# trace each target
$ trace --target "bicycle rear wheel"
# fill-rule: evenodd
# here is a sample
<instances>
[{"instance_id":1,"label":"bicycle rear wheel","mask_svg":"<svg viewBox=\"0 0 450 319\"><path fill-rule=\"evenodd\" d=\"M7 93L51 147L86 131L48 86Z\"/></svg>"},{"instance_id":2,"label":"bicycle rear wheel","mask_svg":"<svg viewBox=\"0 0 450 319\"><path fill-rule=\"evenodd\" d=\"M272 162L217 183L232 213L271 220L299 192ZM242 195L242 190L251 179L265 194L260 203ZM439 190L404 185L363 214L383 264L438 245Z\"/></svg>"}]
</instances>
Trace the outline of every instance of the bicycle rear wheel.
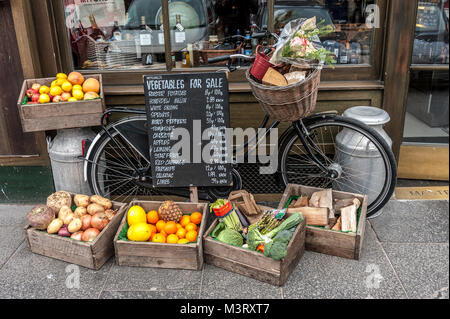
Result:
<instances>
[{"instance_id":1,"label":"bicycle rear wheel","mask_svg":"<svg viewBox=\"0 0 450 319\"><path fill-rule=\"evenodd\" d=\"M282 180L285 185L291 183L324 188L331 188L343 191L368 195L369 200L367 216L372 218L381 213L380 209L387 203L394 191L397 175L397 168L394 156L389 146L379 133L372 128L359 121L335 115L324 115L319 117L305 118L304 123L312 140L310 144L314 154L324 166L335 171L335 177L330 177L308 155L295 130L292 130L284 141L280 149L280 168Z\"/></svg>"}]
</instances>

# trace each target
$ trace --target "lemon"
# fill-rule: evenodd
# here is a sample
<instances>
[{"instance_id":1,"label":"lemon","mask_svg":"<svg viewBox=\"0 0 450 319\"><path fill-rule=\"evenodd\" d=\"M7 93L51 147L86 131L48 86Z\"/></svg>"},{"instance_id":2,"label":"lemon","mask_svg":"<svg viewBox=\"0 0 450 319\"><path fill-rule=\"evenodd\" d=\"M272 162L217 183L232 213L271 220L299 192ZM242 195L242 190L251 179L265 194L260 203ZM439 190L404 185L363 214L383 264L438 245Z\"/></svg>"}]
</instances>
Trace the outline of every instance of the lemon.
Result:
<instances>
[{"instance_id":1,"label":"lemon","mask_svg":"<svg viewBox=\"0 0 450 319\"><path fill-rule=\"evenodd\" d=\"M189 240L185 239L186 238L182 238L178 240L177 243L178 244L185 244L189 243Z\"/></svg>"},{"instance_id":2,"label":"lemon","mask_svg":"<svg viewBox=\"0 0 450 319\"><path fill-rule=\"evenodd\" d=\"M74 97L78 99L76 100L82 100L84 98L84 94L82 90L73 90L72 95Z\"/></svg>"},{"instance_id":3,"label":"lemon","mask_svg":"<svg viewBox=\"0 0 450 319\"><path fill-rule=\"evenodd\" d=\"M78 85L73 85L72 89L73 91L78 90L82 90L82 86L77 84Z\"/></svg>"},{"instance_id":4,"label":"lemon","mask_svg":"<svg viewBox=\"0 0 450 319\"><path fill-rule=\"evenodd\" d=\"M56 82L57 87L58 86L62 86L63 83L67 81L68 80L62 79L57 79L55 80Z\"/></svg>"},{"instance_id":5,"label":"lemon","mask_svg":"<svg viewBox=\"0 0 450 319\"><path fill-rule=\"evenodd\" d=\"M69 81L65 81L61 86L62 90L66 92L71 92L72 90L72 85Z\"/></svg>"},{"instance_id":6,"label":"lemon","mask_svg":"<svg viewBox=\"0 0 450 319\"><path fill-rule=\"evenodd\" d=\"M43 103L48 103L50 102L50 98L48 94L41 94L39 98L39 103L45 104Z\"/></svg>"},{"instance_id":7,"label":"lemon","mask_svg":"<svg viewBox=\"0 0 450 319\"><path fill-rule=\"evenodd\" d=\"M66 101L70 102L74 102L78 101L75 97L71 97Z\"/></svg>"},{"instance_id":8,"label":"lemon","mask_svg":"<svg viewBox=\"0 0 450 319\"><path fill-rule=\"evenodd\" d=\"M128 211L127 216L127 221L129 226L140 223L146 223L147 221L146 213L144 209L141 207L136 205L131 207Z\"/></svg>"},{"instance_id":9,"label":"lemon","mask_svg":"<svg viewBox=\"0 0 450 319\"><path fill-rule=\"evenodd\" d=\"M51 87L58 86L57 84L57 80L54 80L53 82L52 80Z\"/></svg>"},{"instance_id":10,"label":"lemon","mask_svg":"<svg viewBox=\"0 0 450 319\"><path fill-rule=\"evenodd\" d=\"M53 86L50 90L50 95L55 96L61 95L63 92L64 91L60 88L62 87L57 86Z\"/></svg>"},{"instance_id":11,"label":"lemon","mask_svg":"<svg viewBox=\"0 0 450 319\"><path fill-rule=\"evenodd\" d=\"M39 93L42 94L48 94L50 92L50 88L47 86L41 86L39 90Z\"/></svg>"},{"instance_id":12,"label":"lemon","mask_svg":"<svg viewBox=\"0 0 450 319\"><path fill-rule=\"evenodd\" d=\"M131 225L127 232L127 238L132 241L147 241L149 240L152 233L150 226L146 223L139 223Z\"/></svg>"},{"instance_id":13,"label":"lemon","mask_svg":"<svg viewBox=\"0 0 450 319\"><path fill-rule=\"evenodd\" d=\"M64 79L64 80L68 78L68 76L66 74L62 73L58 73L56 76L57 79Z\"/></svg>"}]
</instances>

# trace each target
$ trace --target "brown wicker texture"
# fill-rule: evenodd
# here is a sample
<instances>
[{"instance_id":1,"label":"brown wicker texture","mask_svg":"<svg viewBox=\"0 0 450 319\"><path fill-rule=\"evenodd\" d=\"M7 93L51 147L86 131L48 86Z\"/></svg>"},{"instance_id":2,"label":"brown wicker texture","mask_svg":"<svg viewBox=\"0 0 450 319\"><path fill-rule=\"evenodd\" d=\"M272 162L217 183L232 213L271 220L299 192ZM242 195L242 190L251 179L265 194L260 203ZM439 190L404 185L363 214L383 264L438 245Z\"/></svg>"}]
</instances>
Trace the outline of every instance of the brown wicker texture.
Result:
<instances>
[{"instance_id":1,"label":"brown wicker texture","mask_svg":"<svg viewBox=\"0 0 450 319\"><path fill-rule=\"evenodd\" d=\"M270 86L261 84L252 79L249 72L250 67L246 73L247 79L249 82L255 97L259 102L264 111L273 119L285 122L292 122L303 118L307 116L315 109L321 73L321 69L313 69L305 79L297 83L286 86Z\"/></svg>"}]
</instances>

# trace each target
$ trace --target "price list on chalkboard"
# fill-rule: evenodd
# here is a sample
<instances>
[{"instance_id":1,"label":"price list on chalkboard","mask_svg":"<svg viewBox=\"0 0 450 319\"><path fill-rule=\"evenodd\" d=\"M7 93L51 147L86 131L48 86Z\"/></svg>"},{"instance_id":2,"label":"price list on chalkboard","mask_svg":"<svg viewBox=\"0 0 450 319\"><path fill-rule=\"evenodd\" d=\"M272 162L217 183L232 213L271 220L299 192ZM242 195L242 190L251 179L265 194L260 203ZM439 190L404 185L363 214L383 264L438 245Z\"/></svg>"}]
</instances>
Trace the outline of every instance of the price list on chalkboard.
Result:
<instances>
[{"instance_id":1,"label":"price list on chalkboard","mask_svg":"<svg viewBox=\"0 0 450 319\"><path fill-rule=\"evenodd\" d=\"M228 83L225 73L191 73L187 74L169 74L145 76L144 81L152 173L152 182L155 187L219 186L226 186L231 185L231 158L232 150L226 138L226 129L230 127L229 120Z\"/></svg>"}]
</instances>

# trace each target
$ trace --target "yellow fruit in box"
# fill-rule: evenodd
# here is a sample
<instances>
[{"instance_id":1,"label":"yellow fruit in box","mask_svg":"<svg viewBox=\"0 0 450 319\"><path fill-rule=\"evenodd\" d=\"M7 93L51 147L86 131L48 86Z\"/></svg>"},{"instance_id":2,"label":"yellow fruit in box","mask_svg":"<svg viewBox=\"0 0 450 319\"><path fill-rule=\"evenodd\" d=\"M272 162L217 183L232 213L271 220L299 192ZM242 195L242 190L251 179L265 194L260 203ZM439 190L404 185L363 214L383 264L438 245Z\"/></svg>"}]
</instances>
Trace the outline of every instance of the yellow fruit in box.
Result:
<instances>
[{"instance_id":1,"label":"yellow fruit in box","mask_svg":"<svg viewBox=\"0 0 450 319\"><path fill-rule=\"evenodd\" d=\"M82 90L82 86L80 85L73 85L72 89L73 91L76 90Z\"/></svg>"},{"instance_id":2,"label":"yellow fruit in box","mask_svg":"<svg viewBox=\"0 0 450 319\"><path fill-rule=\"evenodd\" d=\"M61 86L62 90L66 92L71 92L72 90L72 85L69 81L65 81Z\"/></svg>"},{"instance_id":3,"label":"yellow fruit in box","mask_svg":"<svg viewBox=\"0 0 450 319\"><path fill-rule=\"evenodd\" d=\"M44 93L45 94L41 94L39 98L39 103L46 104L44 103L49 103L50 101L50 97L49 95Z\"/></svg>"},{"instance_id":4,"label":"yellow fruit in box","mask_svg":"<svg viewBox=\"0 0 450 319\"><path fill-rule=\"evenodd\" d=\"M63 83L67 81L68 80L62 79L58 79L54 81L57 81L55 82L57 86L62 86Z\"/></svg>"},{"instance_id":5,"label":"yellow fruit in box","mask_svg":"<svg viewBox=\"0 0 450 319\"><path fill-rule=\"evenodd\" d=\"M72 96L76 98L78 100L82 100L84 98L84 94L82 90L75 90L72 92Z\"/></svg>"},{"instance_id":6,"label":"yellow fruit in box","mask_svg":"<svg viewBox=\"0 0 450 319\"><path fill-rule=\"evenodd\" d=\"M174 244L176 244L177 243L179 239L177 235L173 234L170 234L167 238L167 243Z\"/></svg>"},{"instance_id":7,"label":"yellow fruit in box","mask_svg":"<svg viewBox=\"0 0 450 319\"><path fill-rule=\"evenodd\" d=\"M50 95L54 96L54 97L62 94L63 92L62 88L58 86L53 86L50 90Z\"/></svg>"},{"instance_id":8,"label":"yellow fruit in box","mask_svg":"<svg viewBox=\"0 0 450 319\"><path fill-rule=\"evenodd\" d=\"M160 243L164 243L166 242L166 238L163 234L159 233L155 234L154 234L152 238L152 242Z\"/></svg>"},{"instance_id":9,"label":"yellow fruit in box","mask_svg":"<svg viewBox=\"0 0 450 319\"><path fill-rule=\"evenodd\" d=\"M51 87L58 86L57 82L59 81L56 80L52 81L51 86Z\"/></svg>"},{"instance_id":10,"label":"yellow fruit in box","mask_svg":"<svg viewBox=\"0 0 450 319\"><path fill-rule=\"evenodd\" d=\"M61 96L63 100L63 101L67 101L72 97L71 93L67 92L65 92L61 94Z\"/></svg>"},{"instance_id":11,"label":"yellow fruit in box","mask_svg":"<svg viewBox=\"0 0 450 319\"><path fill-rule=\"evenodd\" d=\"M42 94L49 94L50 90L51 89L47 86L41 86L39 90L39 93Z\"/></svg>"},{"instance_id":12,"label":"yellow fruit in box","mask_svg":"<svg viewBox=\"0 0 450 319\"><path fill-rule=\"evenodd\" d=\"M93 92L86 92L84 95L84 100L90 100L98 98L100 96L97 93Z\"/></svg>"},{"instance_id":13,"label":"yellow fruit in box","mask_svg":"<svg viewBox=\"0 0 450 319\"><path fill-rule=\"evenodd\" d=\"M66 101L71 102L77 102L78 101L75 97L71 97Z\"/></svg>"},{"instance_id":14,"label":"yellow fruit in box","mask_svg":"<svg viewBox=\"0 0 450 319\"><path fill-rule=\"evenodd\" d=\"M58 73L56 76L57 79L67 79L68 77L66 74L62 73Z\"/></svg>"},{"instance_id":15,"label":"yellow fruit in box","mask_svg":"<svg viewBox=\"0 0 450 319\"><path fill-rule=\"evenodd\" d=\"M138 223L130 226L127 232L127 238L132 241L148 241L152 234L152 231L150 227L151 226L146 223Z\"/></svg>"},{"instance_id":16,"label":"yellow fruit in box","mask_svg":"<svg viewBox=\"0 0 450 319\"><path fill-rule=\"evenodd\" d=\"M177 244L185 244L189 243L189 240L185 239L186 238L182 238L178 240Z\"/></svg>"},{"instance_id":17,"label":"yellow fruit in box","mask_svg":"<svg viewBox=\"0 0 450 319\"><path fill-rule=\"evenodd\" d=\"M143 223L147 223L147 219L145 210L141 207L136 205L130 208L127 213L127 221L129 226L131 226L134 224Z\"/></svg>"}]
</instances>

